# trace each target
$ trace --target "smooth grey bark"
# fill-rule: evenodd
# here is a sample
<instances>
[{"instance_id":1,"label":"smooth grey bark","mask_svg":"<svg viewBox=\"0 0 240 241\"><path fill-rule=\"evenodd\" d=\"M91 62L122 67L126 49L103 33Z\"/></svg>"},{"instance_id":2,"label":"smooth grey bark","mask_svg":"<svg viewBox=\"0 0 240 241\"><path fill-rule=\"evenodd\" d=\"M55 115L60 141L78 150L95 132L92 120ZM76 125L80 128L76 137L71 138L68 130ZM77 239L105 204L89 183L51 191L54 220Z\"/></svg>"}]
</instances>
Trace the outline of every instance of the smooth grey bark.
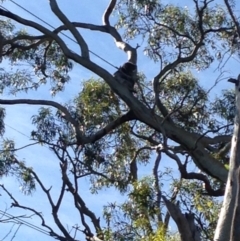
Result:
<instances>
[{"instance_id":1,"label":"smooth grey bark","mask_svg":"<svg viewBox=\"0 0 240 241\"><path fill-rule=\"evenodd\" d=\"M240 233L240 202L239 204L240 198L240 193L239 189L240 181L240 169L238 166L238 169L236 171L236 182L238 183L237 190L237 195L235 199L236 203L235 202L234 217L232 224L231 231L231 241L239 241Z\"/></svg>"},{"instance_id":2,"label":"smooth grey bark","mask_svg":"<svg viewBox=\"0 0 240 241\"><path fill-rule=\"evenodd\" d=\"M236 111L234 129L232 140L230 158L230 162L228 178L225 192L224 199L219 218L214 238L214 241L240 241L240 227L239 222L240 224L239 199L239 181L240 159L240 130L239 126L240 122L240 74L237 80L230 79L229 82L232 82L236 84L235 92L236 96Z\"/></svg>"},{"instance_id":3,"label":"smooth grey bark","mask_svg":"<svg viewBox=\"0 0 240 241\"><path fill-rule=\"evenodd\" d=\"M183 214L178 206L170 201L163 195L162 194L162 199L163 199L165 203L169 213L175 222L178 228L181 240L182 241L201 241L200 234L200 232L198 231L196 226L194 222L194 215L189 213Z\"/></svg>"}]
</instances>

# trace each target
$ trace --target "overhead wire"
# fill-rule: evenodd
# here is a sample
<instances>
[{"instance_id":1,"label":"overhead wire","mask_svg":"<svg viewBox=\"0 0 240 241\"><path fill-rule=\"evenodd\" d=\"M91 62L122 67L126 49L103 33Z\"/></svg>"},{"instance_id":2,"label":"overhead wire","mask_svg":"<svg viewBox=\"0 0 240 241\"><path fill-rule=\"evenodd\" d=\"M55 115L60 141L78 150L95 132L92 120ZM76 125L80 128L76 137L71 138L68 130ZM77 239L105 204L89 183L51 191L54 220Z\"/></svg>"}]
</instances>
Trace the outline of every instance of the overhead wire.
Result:
<instances>
[{"instance_id":1,"label":"overhead wire","mask_svg":"<svg viewBox=\"0 0 240 241\"><path fill-rule=\"evenodd\" d=\"M55 27L33 13L28 10L24 7L17 3L13 0L10 0L10 2L11 2L26 12L39 20L45 24L53 29L55 29ZM106 63L115 68L117 69L119 68L115 66L111 63L94 52L90 50L89 51L89 52ZM66 34L61 32L60 34L61 34L73 42L77 44L78 44L77 41ZM5 8L8 12L10 10L8 10Z\"/></svg>"},{"instance_id":2,"label":"overhead wire","mask_svg":"<svg viewBox=\"0 0 240 241\"><path fill-rule=\"evenodd\" d=\"M26 137L30 139L30 137L22 132L11 126L5 123L3 124L5 125L11 129Z\"/></svg>"},{"instance_id":3,"label":"overhead wire","mask_svg":"<svg viewBox=\"0 0 240 241\"><path fill-rule=\"evenodd\" d=\"M36 231L40 232L48 236L50 236L49 232L44 229L32 224L31 223L24 220L18 217L16 217L4 211L0 210L0 213L1 215L13 220L19 222L17 223L22 224L30 228L35 230ZM1 219L0 221L1 223Z\"/></svg>"}]
</instances>

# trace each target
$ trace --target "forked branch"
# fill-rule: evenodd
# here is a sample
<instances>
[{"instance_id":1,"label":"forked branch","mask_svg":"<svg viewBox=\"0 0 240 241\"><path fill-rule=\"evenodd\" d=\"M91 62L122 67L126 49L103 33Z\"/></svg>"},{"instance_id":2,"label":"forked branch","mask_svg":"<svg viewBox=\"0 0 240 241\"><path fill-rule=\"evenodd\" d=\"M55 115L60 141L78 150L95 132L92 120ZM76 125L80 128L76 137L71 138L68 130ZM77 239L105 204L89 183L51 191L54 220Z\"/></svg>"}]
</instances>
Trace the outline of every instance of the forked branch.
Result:
<instances>
[{"instance_id":1,"label":"forked branch","mask_svg":"<svg viewBox=\"0 0 240 241\"><path fill-rule=\"evenodd\" d=\"M73 35L75 38L81 49L82 57L89 59L89 52L87 43L85 41L79 32L74 26L60 9L57 4L56 0L50 0L50 6L53 12L62 22L68 29Z\"/></svg>"},{"instance_id":2,"label":"forked branch","mask_svg":"<svg viewBox=\"0 0 240 241\"><path fill-rule=\"evenodd\" d=\"M115 6L117 1L115 0L110 0L110 2L104 13L102 18L103 24L111 35L113 36L117 47L124 51L128 56L128 62L130 62L136 65L137 65L137 48L134 48L127 43L123 41L120 35L115 28L111 26L109 19L110 16Z\"/></svg>"}]
</instances>

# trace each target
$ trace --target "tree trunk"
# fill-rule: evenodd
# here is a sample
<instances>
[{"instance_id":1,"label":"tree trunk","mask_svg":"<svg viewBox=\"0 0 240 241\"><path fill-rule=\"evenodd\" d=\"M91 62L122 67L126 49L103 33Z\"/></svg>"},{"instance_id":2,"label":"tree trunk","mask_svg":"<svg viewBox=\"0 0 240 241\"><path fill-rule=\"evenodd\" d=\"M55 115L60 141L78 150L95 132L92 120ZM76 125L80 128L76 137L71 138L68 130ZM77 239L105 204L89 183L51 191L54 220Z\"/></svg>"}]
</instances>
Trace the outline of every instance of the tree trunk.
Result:
<instances>
[{"instance_id":1,"label":"tree trunk","mask_svg":"<svg viewBox=\"0 0 240 241\"><path fill-rule=\"evenodd\" d=\"M229 81L236 84L236 112L234 130L231 145L230 161L230 165L227 183L225 192L224 199L217 226L214 238L214 241L238 241L240 236L240 219L239 194L240 196L239 190L240 158L240 127L239 129L240 120L240 74L237 80L230 79Z\"/></svg>"}]
</instances>

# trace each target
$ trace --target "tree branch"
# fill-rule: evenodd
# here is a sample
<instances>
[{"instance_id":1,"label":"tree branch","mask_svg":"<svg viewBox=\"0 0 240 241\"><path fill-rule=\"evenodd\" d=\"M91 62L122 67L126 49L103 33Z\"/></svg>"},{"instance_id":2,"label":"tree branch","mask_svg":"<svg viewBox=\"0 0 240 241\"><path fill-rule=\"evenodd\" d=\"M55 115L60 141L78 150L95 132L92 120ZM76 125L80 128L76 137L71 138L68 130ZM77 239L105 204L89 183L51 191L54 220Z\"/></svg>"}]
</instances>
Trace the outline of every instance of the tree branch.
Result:
<instances>
[{"instance_id":1,"label":"tree branch","mask_svg":"<svg viewBox=\"0 0 240 241\"><path fill-rule=\"evenodd\" d=\"M9 12L0 9L0 15L8 17L17 21L18 22L34 28L45 34L56 41L59 44L67 58L71 59L76 62L90 70L105 80L115 93L119 95L121 99L125 102L134 113L137 119L142 122L160 132L161 133L163 129L167 137L180 144L188 151L190 152L195 162L201 170L205 171L212 176L217 178L225 182L227 179L227 174L228 172L222 164L211 156L208 151L203 148L205 148L200 139L197 144L195 144L199 137L199 135L194 133L190 133L166 121L162 118L155 114L136 98L125 88L107 71L91 61L91 60L80 57L79 55L69 50L63 40L55 34L47 29L38 24L28 20L22 18ZM187 57L182 59L186 61L190 59ZM169 64L165 71L170 70ZM196 53L198 51L195 49Z\"/></svg>"},{"instance_id":2,"label":"tree branch","mask_svg":"<svg viewBox=\"0 0 240 241\"><path fill-rule=\"evenodd\" d=\"M79 145L82 144L93 143L109 133L113 130L115 129L122 124L128 121L136 119L135 118L135 114L131 111L130 111L120 117L108 124L103 128L94 134L88 137L84 136L84 133L80 130L77 122L70 114L67 108L60 104L56 102L47 100L40 100L26 99L22 99L8 100L0 99L0 104L7 105L23 104L34 105L43 105L50 106L54 107L59 110L64 114L64 119L73 125L74 128L76 133L77 142Z\"/></svg>"},{"instance_id":3,"label":"tree branch","mask_svg":"<svg viewBox=\"0 0 240 241\"><path fill-rule=\"evenodd\" d=\"M189 225L186 219L180 210L178 206L170 202L166 197L162 195L162 197L169 212L171 216L175 222L178 227L178 228L181 238L182 241L195 241L193 238L192 233L190 229Z\"/></svg>"},{"instance_id":4,"label":"tree branch","mask_svg":"<svg viewBox=\"0 0 240 241\"><path fill-rule=\"evenodd\" d=\"M224 194L224 192L225 190L221 188L217 190L214 190L211 185L209 180L206 175L205 175L201 173L196 173L192 172L188 173L186 164L182 164L181 160L180 159L176 154L169 151L168 148L169 147L164 146L161 144L162 145L158 145L159 150L160 150L163 152L172 159L175 160L178 166L181 176L181 178L188 179L195 179L204 182L204 187L207 193L207 195L216 196L214 197L223 196Z\"/></svg>"},{"instance_id":5,"label":"tree branch","mask_svg":"<svg viewBox=\"0 0 240 241\"><path fill-rule=\"evenodd\" d=\"M88 216L91 220L95 228L96 232L96 233L101 232L100 221L100 220L96 218L95 214L91 211L90 211L81 197L76 191L68 177L66 173L66 170L64 170L64 166L62 165L61 164L62 176L63 182L66 183L67 186L69 190L73 196L74 197L75 207L79 210L82 222L87 231L86 235L90 237L94 236L93 235L88 225L85 221L85 219L84 215Z\"/></svg>"},{"instance_id":6,"label":"tree branch","mask_svg":"<svg viewBox=\"0 0 240 241\"><path fill-rule=\"evenodd\" d=\"M53 237L57 238L57 239L61 240L62 237L62 239L65 238L61 236L55 232L53 230L49 225L47 225L44 219L42 214L36 210L32 208L21 205L12 195L4 186L4 185L1 184L0 186L7 194L13 201L12 206L15 207L31 211L33 213L40 218L41 222L41 225L49 230L45 232L47 232Z\"/></svg>"},{"instance_id":7,"label":"tree branch","mask_svg":"<svg viewBox=\"0 0 240 241\"><path fill-rule=\"evenodd\" d=\"M44 192L46 194L52 209L52 215L56 224L61 231L64 235L69 241L74 241L72 237L70 235L66 229L63 225L58 216L58 209L56 205L54 203L50 194L50 189L46 189L42 182L39 178L37 174L32 170L31 171L31 172ZM61 193L60 196L61 198Z\"/></svg>"},{"instance_id":8,"label":"tree branch","mask_svg":"<svg viewBox=\"0 0 240 241\"><path fill-rule=\"evenodd\" d=\"M3 51L3 47L5 42L5 39L1 32L0 33L0 62L2 62Z\"/></svg>"},{"instance_id":9,"label":"tree branch","mask_svg":"<svg viewBox=\"0 0 240 241\"><path fill-rule=\"evenodd\" d=\"M115 120L108 124L103 128L94 134L92 136L88 137L88 143L92 143L100 139L104 136L111 132L111 131L115 129L124 123L128 121L133 120L136 118L133 112L132 111L128 111L128 112Z\"/></svg>"},{"instance_id":10,"label":"tree branch","mask_svg":"<svg viewBox=\"0 0 240 241\"><path fill-rule=\"evenodd\" d=\"M111 26L110 25L109 18L116 4L117 0L110 0L109 4L104 13L102 19L103 25Z\"/></svg>"},{"instance_id":11,"label":"tree branch","mask_svg":"<svg viewBox=\"0 0 240 241\"><path fill-rule=\"evenodd\" d=\"M115 28L110 25L110 23L109 18L116 4L116 0L110 0L110 2L104 13L102 18L103 24L104 25L105 25L107 31L113 36L115 40L116 46L125 52L128 56L128 61L136 65L137 65L137 49L132 47L127 43L125 43L122 39L120 35Z\"/></svg>"},{"instance_id":12,"label":"tree branch","mask_svg":"<svg viewBox=\"0 0 240 241\"><path fill-rule=\"evenodd\" d=\"M234 23L236 28L237 28L238 37L240 37L240 25L237 19L234 14L231 6L230 5L229 0L224 0L225 4L227 7L227 9Z\"/></svg>"},{"instance_id":13,"label":"tree branch","mask_svg":"<svg viewBox=\"0 0 240 241\"><path fill-rule=\"evenodd\" d=\"M157 200L156 199L157 205L157 207L160 207L161 203L161 196L162 198L161 192L161 188L159 184L159 174L158 170L160 163L162 155L161 151L157 150L156 149L157 155L154 165L153 171L153 175L155 180L154 182L154 186L156 194ZM161 212L159 210L158 212L158 216L157 214L158 220L158 221L161 225L163 223L162 216Z\"/></svg>"},{"instance_id":14,"label":"tree branch","mask_svg":"<svg viewBox=\"0 0 240 241\"><path fill-rule=\"evenodd\" d=\"M81 53L83 58L85 58L89 59L89 52L87 43L85 41L81 35L74 26L59 8L57 3L56 0L50 0L50 6L53 12L63 23L67 28L73 35L77 41L81 49Z\"/></svg>"},{"instance_id":15,"label":"tree branch","mask_svg":"<svg viewBox=\"0 0 240 241\"><path fill-rule=\"evenodd\" d=\"M12 100L0 99L0 104L9 105L21 104L36 105L42 105L51 106L56 108L61 111L64 115L65 120L71 123L74 127L76 133L76 137L79 143L85 142L86 141L84 136L82 132L80 130L76 121L70 114L67 109L67 108L56 102L47 100L41 100L23 99L18 99Z\"/></svg>"}]
</instances>

